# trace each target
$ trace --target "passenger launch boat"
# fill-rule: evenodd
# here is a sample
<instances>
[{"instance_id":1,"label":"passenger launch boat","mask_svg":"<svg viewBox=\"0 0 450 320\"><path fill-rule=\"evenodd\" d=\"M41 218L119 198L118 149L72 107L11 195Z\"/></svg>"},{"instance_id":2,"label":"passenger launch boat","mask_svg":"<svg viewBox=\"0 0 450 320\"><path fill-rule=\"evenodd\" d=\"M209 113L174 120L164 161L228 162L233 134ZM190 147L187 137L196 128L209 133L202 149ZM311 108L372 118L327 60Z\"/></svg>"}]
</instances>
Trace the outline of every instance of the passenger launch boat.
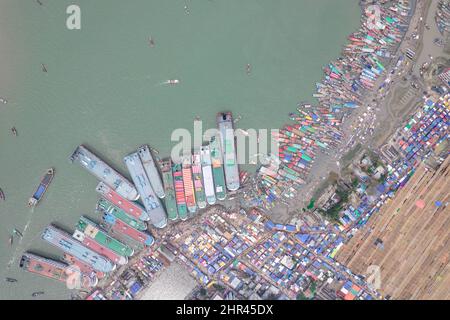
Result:
<instances>
[{"instance_id":1,"label":"passenger launch boat","mask_svg":"<svg viewBox=\"0 0 450 320\"><path fill-rule=\"evenodd\" d=\"M42 178L40 183L37 189L31 198L29 199L28 204L29 207L33 207L37 205L40 202L48 188L48 187L52 180L54 176L54 169L50 168Z\"/></svg>"}]
</instances>

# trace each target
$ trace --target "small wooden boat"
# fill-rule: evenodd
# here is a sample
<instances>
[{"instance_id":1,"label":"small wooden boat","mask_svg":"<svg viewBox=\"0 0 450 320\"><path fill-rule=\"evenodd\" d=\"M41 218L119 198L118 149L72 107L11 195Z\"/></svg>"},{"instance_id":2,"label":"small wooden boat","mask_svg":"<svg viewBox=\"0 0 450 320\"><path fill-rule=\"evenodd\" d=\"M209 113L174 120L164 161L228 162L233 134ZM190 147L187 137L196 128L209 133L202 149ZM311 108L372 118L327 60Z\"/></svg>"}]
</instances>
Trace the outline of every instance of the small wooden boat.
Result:
<instances>
[{"instance_id":1,"label":"small wooden boat","mask_svg":"<svg viewBox=\"0 0 450 320\"><path fill-rule=\"evenodd\" d=\"M10 235L8 242L11 247L12 245L14 240L13 235Z\"/></svg>"},{"instance_id":2,"label":"small wooden boat","mask_svg":"<svg viewBox=\"0 0 450 320\"><path fill-rule=\"evenodd\" d=\"M47 73L47 69L45 64L41 64L42 68L42 71L46 73Z\"/></svg>"},{"instance_id":3,"label":"small wooden boat","mask_svg":"<svg viewBox=\"0 0 450 320\"><path fill-rule=\"evenodd\" d=\"M19 231L17 229L13 229L13 234L14 234L20 237L21 239L23 236L23 234Z\"/></svg>"},{"instance_id":4,"label":"small wooden boat","mask_svg":"<svg viewBox=\"0 0 450 320\"><path fill-rule=\"evenodd\" d=\"M170 79L172 80L168 80L164 83L166 84L175 85L175 84L179 84L181 82L177 79Z\"/></svg>"},{"instance_id":5,"label":"small wooden boat","mask_svg":"<svg viewBox=\"0 0 450 320\"><path fill-rule=\"evenodd\" d=\"M0 97L0 103L7 104L8 101L6 101L8 100L2 97Z\"/></svg>"},{"instance_id":6,"label":"small wooden boat","mask_svg":"<svg viewBox=\"0 0 450 320\"><path fill-rule=\"evenodd\" d=\"M38 292L33 292L32 295L32 297L35 297L40 295L44 295L46 293L43 291L36 291Z\"/></svg>"},{"instance_id":7,"label":"small wooden boat","mask_svg":"<svg viewBox=\"0 0 450 320\"><path fill-rule=\"evenodd\" d=\"M0 200L5 200L5 195L2 189L0 187Z\"/></svg>"},{"instance_id":8,"label":"small wooden boat","mask_svg":"<svg viewBox=\"0 0 450 320\"><path fill-rule=\"evenodd\" d=\"M11 128L11 132L12 132L14 136L18 136L18 133L16 128L14 127Z\"/></svg>"},{"instance_id":9,"label":"small wooden boat","mask_svg":"<svg viewBox=\"0 0 450 320\"><path fill-rule=\"evenodd\" d=\"M41 182L33 195L29 200L28 205L30 207L36 206L38 203L42 198L46 191L54 176L54 168L49 168L46 173L41 180Z\"/></svg>"},{"instance_id":10,"label":"small wooden boat","mask_svg":"<svg viewBox=\"0 0 450 320\"><path fill-rule=\"evenodd\" d=\"M11 282L12 283L17 282L17 279L6 277L5 280L7 282Z\"/></svg>"}]
</instances>

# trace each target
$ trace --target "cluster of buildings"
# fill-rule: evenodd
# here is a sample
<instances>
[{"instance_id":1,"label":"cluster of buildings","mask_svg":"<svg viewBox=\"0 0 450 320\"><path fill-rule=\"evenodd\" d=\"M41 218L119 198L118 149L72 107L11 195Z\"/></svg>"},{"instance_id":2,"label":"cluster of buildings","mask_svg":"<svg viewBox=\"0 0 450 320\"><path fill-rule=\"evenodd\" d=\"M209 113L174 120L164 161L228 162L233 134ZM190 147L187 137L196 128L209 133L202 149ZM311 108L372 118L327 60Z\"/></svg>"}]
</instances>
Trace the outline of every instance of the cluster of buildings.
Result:
<instances>
[{"instance_id":1,"label":"cluster of buildings","mask_svg":"<svg viewBox=\"0 0 450 320\"><path fill-rule=\"evenodd\" d=\"M284 299L288 298L281 292L281 290L265 279L262 275L251 268L241 261L235 259L232 264L231 264L221 273L219 278L221 282L225 284L238 294L236 296L239 300L239 298L255 300L264 300L276 298L277 299Z\"/></svg>"},{"instance_id":2,"label":"cluster of buildings","mask_svg":"<svg viewBox=\"0 0 450 320\"><path fill-rule=\"evenodd\" d=\"M438 97L425 97L423 106L408 120L404 126L397 131L388 144L382 149L381 156L385 163L386 169L386 177L376 186L374 194L362 193L360 197L360 203L355 214L355 208L349 206L342 213L348 217L349 223L338 226L341 232L342 240L351 238L368 220L370 216L378 211L383 204L393 197L398 189L403 187L414 173L417 166L421 161L425 161L431 167L438 167L448 155L448 130L450 123L450 94ZM343 242L340 242L334 250L338 251Z\"/></svg>"},{"instance_id":3,"label":"cluster of buildings","mask_svg":"<svg viewBox=\"0 0 450 320\"><path fill-rule=\"evenodd\" d=\"M370 291L366 290L364 281L354 275L344 267L337 267L332 259L322 250L315 249L311 241L301 241L305 234L301 234L299 229L294 231L292 225L286 225L274 224L263 216L264 215L255 209L250 212L231 213L225 212L213 214L211 220L205 218L204 223L208 224L207 233L214 235L206 237L205 232L200 235L194 231L190 231L188 235L178 236L185 240L180 242L180 251L179 258L190 268L203 276L200 280L207 292L213 292L203 296L196 293L195 297L199 299L211 298L218 299L292 299L333 298L372 299L373 295ZM256 227L259 232L251 234L250 238L256 241L248 240L244 250L230 251L228 245L234 243L232 233L236 231L245 234L249 229L254 231ZM351 282L359 291L352 296L340 297L339 292L344 284ZM311 234L312 239L316 237L318 246L325 245L327 241L332 242L326 232ZM221 242L228 231L228 241ZM193 239L198 242L193 246Z\"/></svg>"},{"instance_id":4,"label":"cluster of buildings","mask_svg":"<svg viewBox=\"0 0 450 320\"><path fill-rule=\"evenodd\" d=\"M146 287L158 277L160 273L168 267L174 258L172 254L164 245L160 245L158 249L154 250L149 250L142 254L128 266L111 278L107 284L103 285L101 290L99 289L92 292L86 299L91 300L132 300L138 298Z\"/></svg>"},{"instance_id":5,"label":"cluster of buildings","mask_svg":"<svg viewBox=\"0 0 450 320\"><path fill-rule=\"evenodd\" d=\"M263 235L265 231L263 224L257 221L258 217L254 217L255 221L251 220L244 212L234 213L223 212L219 210L216 210L209 215L200 217L198 223L188 226L180 228L180 233L176 233L171 236L172 244L179 250L179 259L187 265L195 277L205 284L217 275L218 272L231 263L234 258L240 255L260 239Z\"/></svg>"},{"instance_id":6,"label":"cluster of buildings","mask_svg":"<svg viewBox=\"0 0 450 320\"><path fill-rule=\"evenodd\" d=\"M438 3L438 8L435 19L439 30L442 34L450 32L450 2L446 0L440 0L439 5Z\"/></svg>"},{"instance_id":7,"label":"cluster of buildings","mask_svg":"<svg viewBox=\"0 0 450 320\"><path fill-rule=\"evenodd\" d=\"M295 195L297 187L305 183L317 153L321 152L328 153L330 148L336 148L343 136L340 126L346 113L361 106L364 96L375 88L376 82L385 71L384 61L388 61L402 39L407 29L411 11L411 6L408 0L399 0L392 2L379 2L379 19L374 19L374 13L367 4L362 3L365 9L360 30L349 36L350 43L344 47L341 57L324 67L325 76L323 80L316 84L317 92L313 96L319 100L318 107L303 103L298 109L298 113L291 113L290 117L296 124L284 126L274 138L278 140L280 145L277 157L269 157L269 164L260 168L256 182L256 187L245 196L251 205L259 206L268 210L275 206L276 201L284 202ZM374 120L368 119L372 122L367 130L373 130Z\"/></svg>"}]
</instances>

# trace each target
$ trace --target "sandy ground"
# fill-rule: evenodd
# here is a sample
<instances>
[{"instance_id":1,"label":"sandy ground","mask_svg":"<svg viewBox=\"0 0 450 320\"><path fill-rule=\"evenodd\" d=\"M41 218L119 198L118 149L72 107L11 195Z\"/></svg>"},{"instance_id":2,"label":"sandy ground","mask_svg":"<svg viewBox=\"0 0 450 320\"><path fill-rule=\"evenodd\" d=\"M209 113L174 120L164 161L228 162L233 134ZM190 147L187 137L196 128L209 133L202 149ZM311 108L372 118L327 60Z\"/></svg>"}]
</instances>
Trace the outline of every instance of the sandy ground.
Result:
<instances>
[{"instance_id":1,"label":"sandy ground","mask_svg":"<svg viewBox=\"0 0 450 320\"><path fill-rule=\"evenodd\" d=\"M450 181L447 176L450 171L450 157L441 166L437 172L428 169L422 164L405 187L398 192L394 199L384 205L383 209L373 217L367 225L341 249L336 258L341 263L348 266L353 272L370 276L369 266L378 266L380 270L380 291L384 296L389 295L396 299L450 299L450 274L449 253L450 235L448 231L450 224L450 209L444 205L450 200ZM377 239L383 242L383 248L375 246ZM423 201L423 208L417 205L418 199ZM436 200L443 203L440 207L436 205Z\"/></svg>"},{"instance_id":2,"label":"sandy ground","mask_svg":"<svg viewBox=\"0 0 450 320\"><path fill-rule=\"evenodd\" d=\"M197 284L195 280L184 267L174 261L146 290L140 300L182 300L195 288Z\"/></svg>"}]
</instances>

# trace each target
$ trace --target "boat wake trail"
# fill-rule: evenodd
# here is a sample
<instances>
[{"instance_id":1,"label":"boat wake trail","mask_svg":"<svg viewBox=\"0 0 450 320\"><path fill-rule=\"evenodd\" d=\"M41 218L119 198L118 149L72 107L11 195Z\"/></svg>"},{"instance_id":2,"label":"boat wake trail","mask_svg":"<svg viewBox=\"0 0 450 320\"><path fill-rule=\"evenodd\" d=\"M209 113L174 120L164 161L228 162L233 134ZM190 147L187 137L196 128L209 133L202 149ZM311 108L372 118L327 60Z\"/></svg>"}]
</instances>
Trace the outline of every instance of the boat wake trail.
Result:
<instances>
[{"instance_id":1,"label":"boat wake trail","mask_svg":"<svg viewBox=\"0 0 450 320\"><path fill-rule=\"evenodd\" d=\"M31 222L32 220L32 214L34 211L34 207L32 207L30 211L30 216L22 232L22 237L19 237L18 245L16 247L13 253L11 258L8 263L8 268L10 268L14 263L17 257L18 252L21 247L21 245ZM29 245L36 239L32 239L28 245Z\"/></svg>"}]
</instances>

